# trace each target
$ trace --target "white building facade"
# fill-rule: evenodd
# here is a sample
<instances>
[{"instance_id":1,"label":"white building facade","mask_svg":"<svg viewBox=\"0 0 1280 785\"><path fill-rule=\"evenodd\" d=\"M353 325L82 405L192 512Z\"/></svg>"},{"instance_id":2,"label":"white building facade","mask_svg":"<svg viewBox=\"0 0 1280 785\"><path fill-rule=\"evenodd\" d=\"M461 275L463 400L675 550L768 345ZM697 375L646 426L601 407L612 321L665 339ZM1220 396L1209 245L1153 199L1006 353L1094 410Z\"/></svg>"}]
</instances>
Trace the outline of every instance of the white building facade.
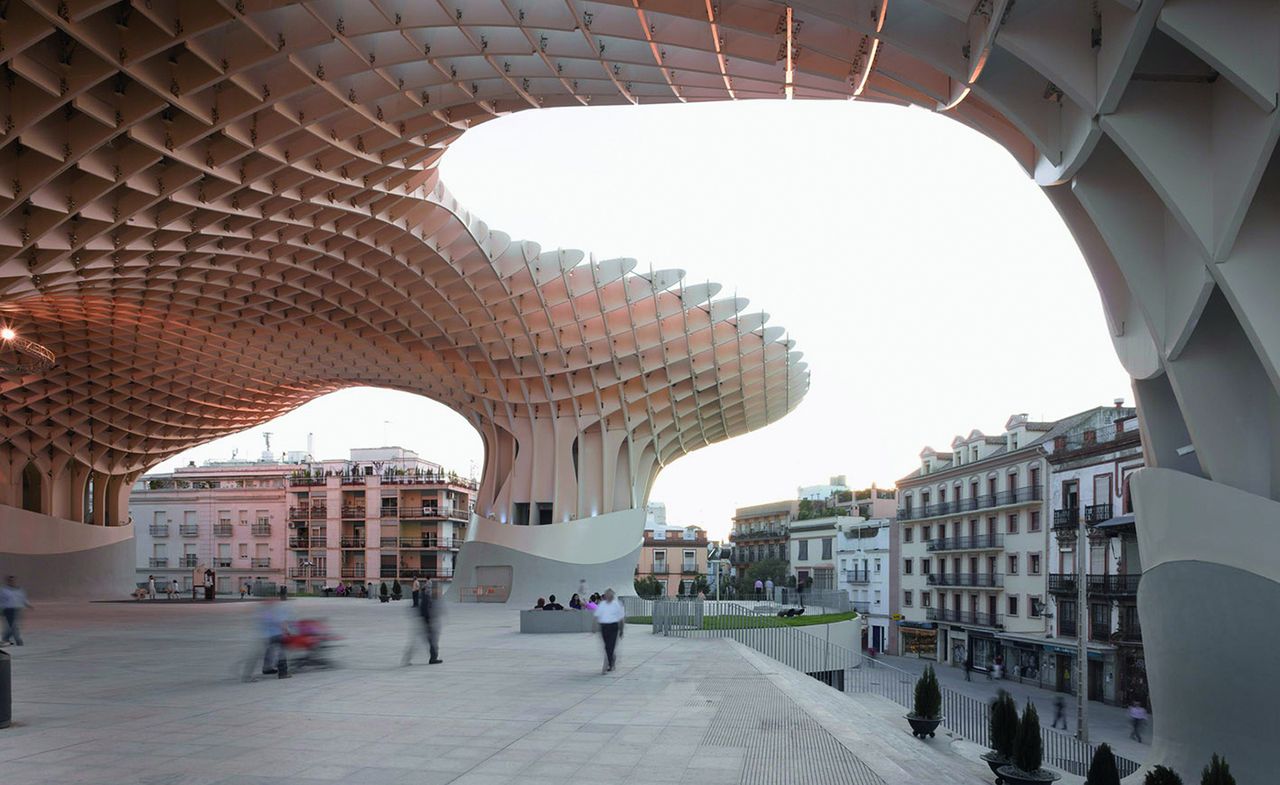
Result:
<instances>
[{"instance_id":1,"label":"white building facade","mask_svg":"<svg viewBox=\"0 0 1280 785\"><path fill-rule=\"evenodd\" d=\"M1032 422L1024 415L1013 415L1000 436L988 436L977 430L952 441L952 452L942 454L927 447L921 454L921 468L898 483L900 505L897 518L900 555L898 641L903 651L961 666L967 661L983 671L997 663L1021 656L1017 650L1024 646L1038 650L1045 631L1044 608L1048 552L1048 471L1043 444L1080 419L1080 415L1056 422Z\"/></svg>"},{"instance_id":2,"label":"white building facade","mask_svg":"<svg viewBox=\"0 0 1280 785\"><path fill-rule=\"evenodd\" d=\"M837 588L836 559L835 543L839 526L853 519L831 516L822 518L791 522L789 531L788 556L790 576L794 577L797 584L816 591L829 591Z\"/></svg>"},{"instance_id":3,"label":"white building facade","mask_svg":"<svg viewBox=\"0 0 1280 785\"><path fill-rule=\"evenodd\" d=\"M180 590L189 594L193 585L202 585L204 571L209 568L215 572L215 591L223 594L236 593L244 583L281 583L285 576L287 517L285 490L286 478L298 469L298 464L267 462L227 461L179 468L169 473L145 475L134 484L128 503L135 528L137 582L142 583L154 574L159 586L174 580Z\"/></svg>"},{"instance_id":4,"label":"white building facade","mask_svg":"<svg viewBox=\"0 0 1280 785\"><path fill-rule=\"evenodd\" d=\"M842 519L837 527L838 586L849 594L853 608L865 617L863 647L893 654L897 652L896 640L891 634L892 558L890 547L893 533L892 518L867 519Z\"/></svg>"}]
</instances>

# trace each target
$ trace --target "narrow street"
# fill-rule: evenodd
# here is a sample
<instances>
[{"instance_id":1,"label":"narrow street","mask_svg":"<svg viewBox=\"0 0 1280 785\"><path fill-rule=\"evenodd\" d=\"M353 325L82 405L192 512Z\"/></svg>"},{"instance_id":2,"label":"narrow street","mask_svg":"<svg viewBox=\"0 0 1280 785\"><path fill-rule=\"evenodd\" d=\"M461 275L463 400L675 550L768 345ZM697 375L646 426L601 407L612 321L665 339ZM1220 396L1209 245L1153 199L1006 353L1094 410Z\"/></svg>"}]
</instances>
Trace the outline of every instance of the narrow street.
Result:
<instances>
[{"instance_id":1,"label":"narrow street","mask_svg":"<svg viewBox=\"0 0 1280 785\"><path fill-rule=\"evenodd\" d=\"M986 672L974 670L971 675L972 681L966 682L963 669L911 657L881 655L876 659L911 673L921 673L926 665L933 664L940 684L963 694L983 700L990 700L1001 687L1014 696L1021 708L1030 699L1035 705L1043 726L1053 723L1055 699L1060 696L1064 701L1068 732L1074 734L1076 730L1076 700L1075 696L1009 680L988 680ZM1140 763L1144 761L1149 751L1153 719L1148 719L1141 733L1143 741L1139 743L1129 738L1131 728L1126 708L1089 700L1087 707L1088 715L1089 740L1095 743L1106 741L1117 754Z\"/></svg>"}]
</instances>

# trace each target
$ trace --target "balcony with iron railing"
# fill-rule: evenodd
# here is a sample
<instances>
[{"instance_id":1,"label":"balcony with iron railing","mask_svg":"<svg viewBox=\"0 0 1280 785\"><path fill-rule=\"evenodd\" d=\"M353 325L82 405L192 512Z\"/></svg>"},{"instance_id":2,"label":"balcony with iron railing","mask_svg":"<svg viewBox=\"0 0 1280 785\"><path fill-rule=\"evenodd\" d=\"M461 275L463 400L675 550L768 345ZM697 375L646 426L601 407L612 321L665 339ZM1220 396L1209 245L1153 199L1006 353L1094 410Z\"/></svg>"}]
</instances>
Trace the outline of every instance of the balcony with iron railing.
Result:
<instances>
[{"instance_id":1,"label":"balcony with iron railing","mask_svg":"<svg viewBox=\"0 0 1280 785\"><path fill-rule=\"evenodd\" d=\"M868 600L854 600L850 603L853 610L861 614L866 614L870 612L872 603Z\"/></svg>"},{"instance_id":2,"label":"balcony with iron railing","mask_svg":"<svg viewBox=\"0 0 1280 785\"><path fill-rule=\"evenodd\" d=\"M218 557L213 560L213 564L215 568L228 569L232 567L233 560L229 557Z\"/></svg>"},{"instance_id":3,"label":"balcony with iron railing","mask_svg":"<svg viewBox=\"0 0 1280 785\"><path fill-rule=\"evenodd\" d=\"M324 486L326 483L326 478L322 476L294 476L288 478L288 485L298 487L311 487Z\"/></svg>"},{"instance_id":4,"label":"balcony with iron railing","mask_svg":"<svg viewBox=\"0 0 1280 785\"><path fill-rule=\"evenodd\" d=\"M293 507L289 507L289 517L295 519L325 519L327 516L327 507L324 505L311 505L313 506Z\"/></svg>"},{"instance_id":5,"label":"balcony with iron railing","mask_svg":"<svg viewBox=\"0 0 1280 785\"><path fill-rule=\"evenodd\" d=\"M179 532L182 537L195 537L199 535L199 528L198 524L188 524L184 523L179 525Z\"/></svg>"},{"instance_id":6,"label":"balcony with iron railing","mask_svg":"<svg viewBox=\"0 0 1280 785\"><path fill-rule=\"evenodd\" d=\"M322 567L290 567L287 571L288 578L305 579L309 579L313 578L322 579L326 577L326 570Z\"/></svg>"},{"instance_id":7,"label":"balcony with iron railing","mask_svg":"<svg viewBox=\"0 0 1280 785\"><path fill-rule=\"evenodd\" d=\"M233 533L233 524L229 523L218 523L213 525L213 535L217 538L230 538Z\"/></svg>"},{"instance_id":8,"label":"balcony with iron railing","mask_svg":"<svg viewBox=\"0 0 1280 785\"><path fill-rule=\"evenodd\" d=\"M366 516L366 507L362 505L345 505L341 507L341 518L346 519L364 519Z\"/></svg>"},{"instance_id":9,"label":"balcony with iron railing","mask_svg":"<svg viewBox=\"0 0 1280 785\"><path fill-rule=\"evenodd\" d=\"M988 613L950 609L936 608L927 608L926 618L930 621L960 624L972 626L992 628L999 628L1003 626L1000 616Z\"/></svg>"},{"instance_id":10,"label":"balcony with iron railing","mask_svg":"<svg viewBox=\"0 0 1280 785\"><path fill-rule=\"evenodd\" d=\"M464 521L469 520L469 515L465 510L449 507L442 507L434 505L413 505L400 507L399 519L444 519Z\"/></svg>"},{"instance_id":11,"label":"balcony with iron railing","mask_svg":"<svg viewBox=\"0 0 1280 785\"><path fill-rule=\"evenodd\" d=\"M868 584L871 580L871 573L867 570L858 570L845 570L844 573L846 582L850 584Z\"/></svg>"},{"instance_id":12,"label":"balcony with iron railing","mask_svg":"<svg viewBox=\"0 0 1280 785\"><path fill-rule=\"evenodd\" d=\"M401 578L414 579L412 578L425 579L451 579L453 574L451 570L447 569L425 568L400 568L398 575Z\"/></svg>"},{"instance_id":13,"label":"balcony with iron railing","mask_svg":"<svg viewBox=\"0 0 1280 785\"><path fill-rule=\"evenodd\" d=\"M342 537L340 540L340 547L346 549L354 549L358 548L362 549L366 547L366 539L363 537Z\"/></svg>"},{"instance_id":14,"label":"balcony with iron railing","mask_svg":"<svg viewBox=\"0 0 1280 785\"><path fill-rule=\"evenodd\" d=\"M1086 590L1089 595L1098 596L1135 596L1141 579L1141 573L1135 574L1101 575L1089 574L1086 578ZM1077 575L1070 573L1053 573L1048 576L1048 589L1050 593L1074 595L1077 591Z\"/></svg>"},{"instance_id":15,"label":"balcony with iron railing","mask_svg":"<svg viewBox=\"0 0 1280 785\"><path fill-rule=\"evenodd\" d=\"M340 574L342 578L362 578L366 577L366 570L365 565L355 565L355 566L342 567Z\"/></svg>"},{"instance_id":16,"label":"balcony with iron railing","mask_svg":"<svg viewBox=\"0 0 1280 785\"><path fill-rule=\"evenodd\" d=\"M169 559L166 557L151 557L149 560L149 567L154 568L168 568L169 564Z\"/></svg>"},{"instance_id":17,"label":"balcony with iron railing","mask_svg":"<svg viewBox=\"0 0 1280 785\"><path fill-rule=\"evenodd\" d=\"M771 527L771 528L749 531L735 531L730 533L729 537L731 541L738 542L749 542L753 541L783 538L787 536L788 530L781 527Z\"/></svg>"},{"instance_id":18,"label":"balcony with iron railing","mask_svg":"<svg viewBox=\"0 0 1280 785\"><path fill-rule=\"evenodd\" d=\"M929 573L927 579L928 585L954 587L999 588L1003 586L1003 575L996 573L982 573L949 572L945 573Z\"/></svg>"},{"instance_id":19,"label":"balcony with iron railing","mask_svg":"<svg viewBox=\"0 0 1280 785\"><path fill-rule=\"evenodd\" d=\"M357 474L342 475L340 481L343 486L362 486L366 484L366 476Z\"/></svg>"},{"instance_id":20,"label":"balcony with iron railing","mask_svg":"<svg viewBox=\"0 0 1280 785\"><path fill-rule=\"evenodd\" d=\"M187 555L183 555L178 563L180 567L193 568L199 566L199 556L192 554Z\"/></svg>"},{"instance_id":21,"label":"balcony with iron railing","mask_svg":"<svg viewBox=\"0 0 1280 785\"><path fill-rule=\"evenodd\" d=\"M1112 519L1112 504L1108 503L1100 504L1090 505L1085 508L1085 521L1086 525L1095 525L1106 521Z\"/></svg>"},{"instance_id":22,"label":"balcony with iron railing","mask_svg":"<svg viewBox=\"0 0 1280 785\"><path fill-rule=\"evenodd\" d=\"M255 537L270 537L273 529L269 523L254 523L251 528L251 534Z\"/></svg>"},{"instance_id":23,"label":"balcony with iron railing","mask_svg":"<svg viewBox=\"0 0 1280 785\"><path fill-rule=\"evenodd\" d=\"M1018 488L996 493L931 504L913 508L899 508L897 515L899 521L917 520L1029 503L1043 500L1043 489L1037 485Z\"/></svg>"},{"instance_id":24,"label":"balcony with iron railing","mask_svg":"<svg viewBox=\"0 0 1280 785\"><path fill-rule=\"evenodd\" d=\"M168 537L170 532L168 524L150 524L148 529L150 536L155 537Z\"/></svg>"},{"instance_id":25,"label":"balcony with iron railing","mask_svg":"<svg viewBox=\"0 0 1280 785\"><path fill-rule=\"evenodd\" d=\"M459 549L463 541L458 538L443 538L431 536L433 537L381 537L381 545L386 548L417 549L448 549L455 550Z\"/></svg>"},{"instance_id":26,"label":"balcony with iron railing","mask_svg":"<svg viewBox=\"0 0 1280 785\"><path fill-rule=\"evenodd\" d=\"M667 574L669 570L667 563L660 563L654 562L649 571L652 574Z\"/></svg>"},{"instance_id":27,"label":"balcony with iron railing","mask_svg":"<svg viewBox=\"0 0 1280 785\"><path fill-rule=\"evenodd\" d=\"M982 534L977 535L929 539L926 544L927 551L995 550L1003 548L1003 534Z\"/></svg>"},{"instance_id":28,"label":"balcony with iron railing","mask_svg":"<svg viewBox=\"0 0 1280 785\"><path fill-rule=\"evenodd\" d=\"M271 559L268 557L255 557L251 559L251 567L256 569L267 568L271 567Z\"/></svg>"},{"instance_id":29,"label":"balcony with iron railing","mask_svg":"<svg viewBox=\"0 0 1280 785\"><path fill-rule=\"evenodd\" d=\"M1054 510L1052 527L1055 531L1062 530L1076 530L1079 523L1079 509L1075 507Z\"/></svg>"},{"instance_id":30,"label":"balcony with iron railing","mask_svg":"<svg viewBox=\"0 0 1280 785\"><path fill-rule=\"evenodd\" d=\"M1116 641L1124 643L1140 643L1142 640L1141 625L1135 610L1128 613L1122 613L1118 630L1115 636Z\"/></svg>"},{"instance_id":31,"label":"balcony with iron railing","mask_svg":"<svg viewBox=\"0 0 1280 785\"><path fill-rule=\"evenodd\" d=\"M682 565L681 570L682 574L698 574L700 571L696 562L687 562Z\"/></svg>"}]
</instances>

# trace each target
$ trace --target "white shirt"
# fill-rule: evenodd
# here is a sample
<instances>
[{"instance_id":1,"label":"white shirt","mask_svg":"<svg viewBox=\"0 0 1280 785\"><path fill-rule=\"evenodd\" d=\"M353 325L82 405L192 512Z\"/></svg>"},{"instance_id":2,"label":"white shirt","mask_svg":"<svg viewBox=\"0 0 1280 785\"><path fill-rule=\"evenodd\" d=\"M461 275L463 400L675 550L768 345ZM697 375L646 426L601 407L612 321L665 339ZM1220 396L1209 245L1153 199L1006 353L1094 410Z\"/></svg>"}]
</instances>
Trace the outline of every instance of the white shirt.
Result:
<instances>
[{"instance_id":1,"label":"white shirt","mask_svg":"<svg viewBox=\"0 0 1280 785\"><path fill-rule=\"evenodd\" d=\"M602 624L615 623L621 622L625 620L625 609L621 601L616 599L612 601L603 600L598 604L594 614L597 621Z\"/></svg>"}]
</instances>

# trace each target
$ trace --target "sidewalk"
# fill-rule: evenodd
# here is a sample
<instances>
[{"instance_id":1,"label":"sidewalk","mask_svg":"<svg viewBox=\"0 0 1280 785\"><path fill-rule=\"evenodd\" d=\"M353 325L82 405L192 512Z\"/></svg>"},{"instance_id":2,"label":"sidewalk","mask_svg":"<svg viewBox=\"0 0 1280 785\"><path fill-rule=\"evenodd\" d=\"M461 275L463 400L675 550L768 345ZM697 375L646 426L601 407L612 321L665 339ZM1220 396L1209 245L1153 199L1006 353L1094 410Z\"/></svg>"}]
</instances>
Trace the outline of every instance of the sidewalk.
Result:
<instances>
[{"instance_id":1,"label":"sidewalk","mask_svg":"<svg viewBox=\"0 0 1280 785\"><path fill-rule=\"evenodd\" d=\"M876 658L887 664L915 674L921 673L926 665L933 664L940 684L963 694L986 701L994 697L997 690L1003 688L1013 696L1021 708L1029 699L1035 706L1043 725L1053 723L1055 698L1061 697L1065 703L1068 733L1076 733L1076 697L1071 695L1008 680L988 680L985 672L974 670L971 675L972 681L966 682L962 668L915 658L886 655L881 654ZM1143 741L1139 743L1129 738L1131 729L1126 708L1088 701L1088 714L1089 740L1094 743L1107 742L1117 754L1140 763L1144 762L1149 752L1153 719L1148 720L1141 733Z\"/></svg>"}]
</instances>

